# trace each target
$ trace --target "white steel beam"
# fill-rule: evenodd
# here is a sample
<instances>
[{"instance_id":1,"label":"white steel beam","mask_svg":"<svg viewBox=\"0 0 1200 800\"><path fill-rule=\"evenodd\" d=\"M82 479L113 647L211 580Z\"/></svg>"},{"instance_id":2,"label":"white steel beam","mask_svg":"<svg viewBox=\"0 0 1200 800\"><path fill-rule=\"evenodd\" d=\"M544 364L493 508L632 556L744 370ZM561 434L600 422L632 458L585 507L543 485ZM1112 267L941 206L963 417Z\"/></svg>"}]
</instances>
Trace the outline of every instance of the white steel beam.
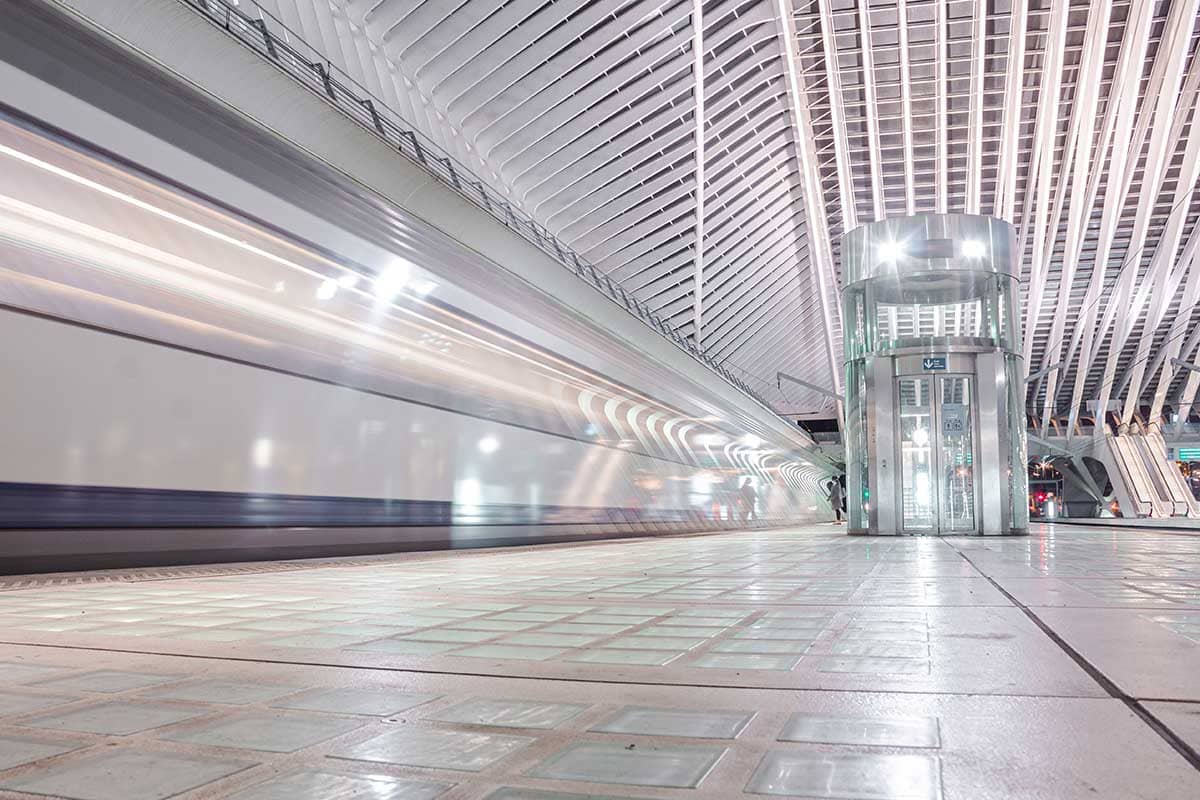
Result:
<instances>
[{"instance_id":1,"label":"white steel beam","mask_svg":"<svg viewBox=\"0 0 1200 800\"><path fill-rule=\"evenodd\" d=\"M947 96L946 31L947 0L935 0L935 30L936 74L935 167L935 213L947 213L948 208L947 194L948 174L948 139Z\"/></svg>"},{"instance_id":2,"label":"white steel beam","mask_svg":"<svg viewBox=\"0 0 1200 800\"><path fill-rule=\"evenodd\" d=\"M842 231L847 232L858 226L853 174L850 163L848 136L845 121L844 98L842 90L833 17L830 8L830 0L818 0L819 7L823 54L827 89L829 95L834 154L837 172L840 203L842 211Z\"/></svg>"},{"instance_id":3,"label":"white steel beam","mask_svg":"<svg viewBox=\"0 0 1200 800\"><path fill-rule=\"evenodd\" d=\"M1169 157L1167 152L1173 111L1178 100L1188 48L1183 37L1190 37L1196 18L1197 0L1186 0L1171 6L1158 57L1164 60L1161 85L1146 94L1147 101L1155 97L1153 126L1147 109L1143 109L1143 118L1149 126L1149 141L1128 253L1138 261L1127 264L1116 295L1115 322L1099 393L1099 408L1106 407L1111 394L1117 362L1130 331L1140 312L1140 308L1130 308L1131 291L1136 281L1141 254L1155 205L1155 201ZM1136 404L1132 408L1127 404L1121 423L1127 424ZM1107 326L1102 323L1101 341Z\"/></svg>"},{"instance_id":4,"label":"white steel beam","mask_svg":"<svg viewBox=\"0 0 1200 800\"><path fill-rule=\"evenodd\" d=\"M1073 431L1078 415L1087 373L1095 356L1097 339L1096 322L1115 232L1124 204L1125 193L1123 180L1130 152L1137 101L1138 84L1142 75L1153 15L1152 0L1135 0L1130 10L1117 68L1109 93L1108 102L1110 110L1116 108L1110 154L1106 164L1107 182L1091 277L1072 339L1071 351L1079 344L1071 393L1069 433ZM1105 426L1095 425L1096 436L1104 434ZM1102 408L1099 412L1101 419L1105 412Z\"/></svg>"},{"instance_id":5,"label":"white steel beam","mask_svg":"<svg viewBox=\"0 0 1200 800\"><path fill-rule=\"evenodd\" d=\"M1028 12L1028 3L1015 1L1012 6L1006 75L1002 133L1000 142L996 199L994 216L1012 222L1015 202L1020 125L1023 112L1023 91L1025 40Z\"/></svg>"},{"instance_id":6,"label":"white steel beam","mask_svg":"<svg viewBox=\"0 0 1200 800\"><path fill-rule=\"evenodd\" d=\"M1183 348L1181 340L1188 330L1193 311L1200 300L1200 246L1191 254L1184 252L1181 258L1190 266L1180 303L1179 312L1172 322L1163 345L1162 359L1163 363L1152 401L1150 419L1156 419L1161 415L1170 384L1176 373L1172 368L1173 362L1189 350ZM1193 230L1192 240L1197 240L1198 234ZM1192 334L1200 334L1199 327Z\"/></svg>"},{"instance_id":7,"label":"white steel beam","mask_svg":"<svg viewBox=\"0 0 1200 800\"><path fill-rule=\"evenodd\" d=\"M970 91L970 106L968 140L968 168L965 209L966 214L980 214L980 199L982 190L983 114L983 86L985 66L986 23L988 3L978 0L975 4L973 27Z\"/></svg>"},{"instance_id":8,"label":"white steel beam","mask_svg":"<svg viewBox=\"0 0 1200 800\"><path fill-rule=\"evenodd\" d=\"M820 182L812 122L800 76L795 44L796 35L791 0L775 0L780 36L780 44L786 67L789 99L795 126L793 137L800 167L800 175L810 255L814 270L814 279L820 302L831 385L835 393L841 394L840 356L834 342L835 325L841 330L840 308L836 300L837 286ZM837 416L842 417L842 409L839 403ZM831 290L835 296L832 302L829 296Z\"/></svg>"},{"instance_id":9,"label":"white steel beam","mask_svg":"<svg viewBox=\"0 0 1200 800\"><path fill-rule=\"evenodd\" d=\"M1054 0L1051 7L1045 58L1034 140L1033 165L1026 186L1025 208L1017 254L1024 254L1029 228L1032 223L1033 248L1031 260L1024 332L1024 358L1029 367L1035 331L1040 315L1047 271L1048 251L1046 240L1051 211L1050 196L1053 181L1054 147L1057 132L1063 59L1069 4L1068 0ZM1034 173L1036 172L1036 191L1031 191Z\"/></svg>"},{"instance_id":10,"label":"white steel beam","mask_svg":"<svg viewBox=\"0 0 1200 800\"><path fill-rule=\"evenodd\" d=\"M864 114L867 128L868 150L871 178L871 193L875 220L882 220L886 215L883 193L884 188L880 163L879 141L874 63L869 11L866 0L860 0L858 7L859 37L862 49L862 70L864 86Z\"/></svg>"},{"instance_id":11,"label":"white steel beam","mask_svg":"<svg viewBox=\"0 0 1200 800\"><path fill-rule=\"evenodd\" d=\"M704 227L705 216L704 205L705 192L704 173L705 160L704 67L703 0L693 0L692 24L693 30L692 50L694 59L693 66L695 109L695 212L693 305L694 339L697 349L703 350Z\"/></svg>"},{"instance_id":12,"label":"white steel beam","mask_svg":"<svg viewBox=\"0 0 1200 800\"><path fill-rule=\"evenodd\" d=\"M910 67L908 49L908 31L907 0L897 0L897 8L901 103L904 161L905 201L906 214L911 215L915 214L915 193L913 175L913 143L911 103Z\"/></svg>"},{"instance_id":13,"label":"white steel beam","mask_svg":"<svg viewBox=\"0 0 1200 800\"><path fill-rule=\"evenodd\" d=\"M1169 213L1142 286L1150 291L1148 297L1150 304L1135 353L1123 415L1128 422L1136 409L1142 388L1142 380L1155 332L1178 289L1178 277L1183 274L1175 269L1178 263L1185 270L1191 262L1189 250L1197 245L1195 230L1177 262L1176 251L1180 243L1197 181L1200 177L1200 135L1191 135L1188 139ZM1192 118L1192 131L1196 130L1196 121L1192 114L1197 89L1200 85L1200 63L1194 60L1176 111L1176 117L1170 137L1171 142L1179 141L1188 119ZM1182 306L1180 317L1191 317ZM1164 366L1163 373L1171 372L1168 361ZM1143 304L1135 301L1135 308Z\"/></svg>"},{"instance_id":14,"label":"white steel beam","mask_svg":"<svg viewBox=\"0 0 1200 800\"><path fill-rule=\"evenodd\" d=\"M1057 363L1060 359L1068 303L1064 301L1064 295L1073 286L1088 215L1091 211L1101 165L1092 171L1092 150L1100 81L1080 81L1077 87L1068 146L1073 150L1069 159L1065 154L1060 170L1067 170L1068 160L1071 165L1071 182L1059 178L1059 191L1054 228L1046 233L1051 242L1044 255L1050 259L1058 230L1057 220L1064 194L1070 195L1058 293L1048 344L1043 354L1042 364ZM1089 75L1100 72L1107 43L1110 6L1101 4L1089 17L1083 47L1080 74ZM1041 432L1045 437L1054 410L1058 373L1047 377L1042 413Z\"/></svg>"}]
</instances>

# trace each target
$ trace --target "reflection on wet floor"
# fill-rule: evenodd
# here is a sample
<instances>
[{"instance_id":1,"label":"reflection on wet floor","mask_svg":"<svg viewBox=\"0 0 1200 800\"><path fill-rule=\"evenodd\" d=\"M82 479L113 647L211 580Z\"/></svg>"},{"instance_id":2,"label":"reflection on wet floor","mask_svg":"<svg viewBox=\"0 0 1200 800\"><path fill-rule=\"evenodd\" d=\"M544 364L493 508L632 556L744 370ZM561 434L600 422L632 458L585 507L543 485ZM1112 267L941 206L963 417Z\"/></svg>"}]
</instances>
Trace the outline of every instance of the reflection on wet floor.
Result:
<instances>
[{"instance_id":1,"label":"reflection on wet floor","mask_svg":"<svg viewBox=\"0 0 1200 800\"><path fill-rule=\"evenodd\" d=\"M820 798L1200 797L1200 773L1084 671L1028 614L1047 625L1086 661L1131 695L1169 702L1173 720L1200 702L1200 537L1137 531L1041 530L1028 539L854 539L823 525L812 529L598 543L584 546L358 559L302 569L155 579L135 571L81 584L64 577L0 594L0 797L56 796L92 800L186 797L286 798L721 798L746 794ZM1196 748L1195 729L1183 723L1176 734ZM119 786L101 777L115 773L137 775Z\"/></svg>"}]
</instances>

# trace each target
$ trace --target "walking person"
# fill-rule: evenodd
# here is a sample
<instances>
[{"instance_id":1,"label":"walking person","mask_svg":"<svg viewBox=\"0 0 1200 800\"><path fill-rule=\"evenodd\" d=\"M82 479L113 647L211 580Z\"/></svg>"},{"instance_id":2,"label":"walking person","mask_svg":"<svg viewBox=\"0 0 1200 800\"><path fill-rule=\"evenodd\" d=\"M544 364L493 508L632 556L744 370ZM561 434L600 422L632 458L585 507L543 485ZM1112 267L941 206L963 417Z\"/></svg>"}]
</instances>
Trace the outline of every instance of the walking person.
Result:
<instances>
[{"instance_id":1,"label":"walking person","mask_svg":"<svg viewBox=\"0 0 1200 800\"><path fill-rule=\"evenodd\" d=\"M746 477L740 489L740 502L742 506L742 511L743 521L747 522L753 519L757 519L756 511L757 493L751 484L751 480Z\"/></svg>"},{"instance_id":2,"label":"walking person","mask_svg":"<svg viewBox=\"0 0 1200 800\"><path fill-rule=\"evenodd\" d=\"M841 485L839 480L835 478L829 482L828 486L829 492L829 501L834 511L837 523L842 522L843 497Z\"/></svg>"}]
</instances>

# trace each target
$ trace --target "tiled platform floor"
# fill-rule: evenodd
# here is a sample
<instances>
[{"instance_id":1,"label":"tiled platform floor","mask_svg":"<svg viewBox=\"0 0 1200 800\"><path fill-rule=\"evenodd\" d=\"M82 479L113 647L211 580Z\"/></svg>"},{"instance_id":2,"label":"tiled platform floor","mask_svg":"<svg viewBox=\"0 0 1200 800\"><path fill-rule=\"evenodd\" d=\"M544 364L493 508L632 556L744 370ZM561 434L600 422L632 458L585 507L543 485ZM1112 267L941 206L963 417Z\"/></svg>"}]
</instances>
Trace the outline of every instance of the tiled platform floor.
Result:
<instances>
[{"instance_id":1,"label":"tiled platform floor","mask_svg":"<svg viewBox=\"0 0 1200 800\"><path fill-rule=\"evenodd\" d=\"M64 797L82 800L363 798L465 800L790 797L854 800L1200 798L1200 772L1168 740L1200 748L1200 535L1132 530L1042 529L1028 539L853 539L831 525L811 529L312 563L300 569L160 570L0 582L0 798Z\"/></svg>"}]
</instances>

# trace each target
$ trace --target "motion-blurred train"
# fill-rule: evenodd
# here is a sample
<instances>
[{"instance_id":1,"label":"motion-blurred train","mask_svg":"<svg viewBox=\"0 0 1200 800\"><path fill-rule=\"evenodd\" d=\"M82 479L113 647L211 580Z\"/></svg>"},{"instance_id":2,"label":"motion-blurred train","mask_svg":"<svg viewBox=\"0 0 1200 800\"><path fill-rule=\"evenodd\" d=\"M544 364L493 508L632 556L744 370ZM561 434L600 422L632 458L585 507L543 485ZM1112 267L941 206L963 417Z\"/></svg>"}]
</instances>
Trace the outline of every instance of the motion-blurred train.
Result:
<instances>
[{"instance_id":1,"label":"motion-blurred train","mask_svg":"<svg viewBox=\"0 0 1200 800\"><path fill-rule=\"evenodd\" d=\"M0 475L0 571L310 556L536 542L794 523L828 516L817 486L828 468L805 435L695 364L682 371L641 349L249 123L191 98L190 134L213 153L252 154L260 181L199 158L187 163L189 177L238 175L236 207L113 150L120 137L103 142L57 128L13 103L0 116ZM267 200L283 197L319 221L287 231L265 221ZM168 104L184 90L128 75L141 105ZM77 70L114 67L117 56L100 51L77 54ZM43 77L28 69L30 97ZM23 97L17 84L0 101Z\"/></svg>"}]
</instances>

